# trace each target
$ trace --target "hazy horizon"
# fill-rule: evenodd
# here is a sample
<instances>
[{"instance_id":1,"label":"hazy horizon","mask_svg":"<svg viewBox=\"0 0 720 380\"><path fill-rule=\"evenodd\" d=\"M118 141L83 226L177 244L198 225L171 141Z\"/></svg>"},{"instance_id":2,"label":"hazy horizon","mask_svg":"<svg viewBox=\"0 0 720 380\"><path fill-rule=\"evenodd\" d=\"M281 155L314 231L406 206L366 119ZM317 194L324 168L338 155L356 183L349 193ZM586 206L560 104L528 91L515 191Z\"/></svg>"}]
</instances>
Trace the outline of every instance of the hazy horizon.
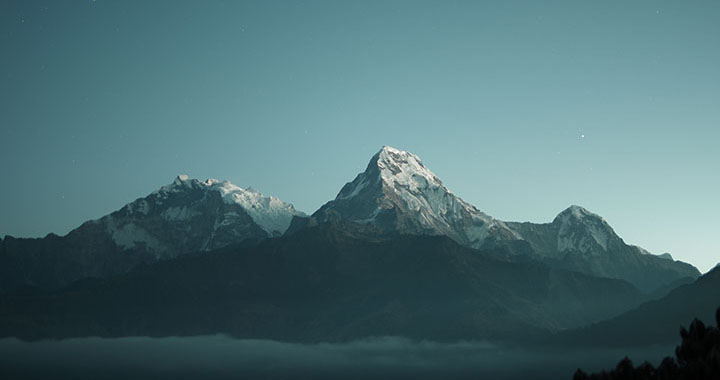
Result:
<instances>
[{"instance_id":1,"label":"hazy horizon","mask_svg":"<svg viewBox=\"0 0 720 380\"><path fill-rule=\"evenodd\" d=\"M123 378L144 379L170 378L179 379L233 379L238 377L263 378L304 378L325 379L348 378L434 379L442 377L470 379L489 378L500 380L526 379L528 373L533 373L533 379L570 379L577 368L596 370L614 367L624 356L631 355L637 365L647 360L657 366L663 357L672 355L673 346L623 347L608 348L598 347L571 348L551 347L526 347L483 341L438 342L423 340L419 341L398 337L378 337L339 343L291 343L260 339L235 339L225 336L202 336L153 338L147 337L104 338L95 337L33 342L24 342L14 339L0 339L0 371L11 374L23 374L23 378ZM43 366L33 365L42 361Z\"/></svg>"},{"instance_id":2,"label":"hazy horizon","mask_svg":"<svg viewBox=\"0 0 720 380\"><path fill-rule=\"evenodd\" d=\"M720 260L720 243L717 238L720 149L720 22L720 2L702 1L691 5L664 1L581 3L573 1L535 2L407 1L385 2L310 1L306 2L256 1L242 2L140 1L114 2L99 0L62 3L47 1L6 1L0 8L0 108L0 168L5 179L0 191L0 236L40 237L52 232L63 235L87 220L98 218L169 183L180 173L197 179L219 178L275 196L309 214L334 197L343 185L364 169L371 156L385 144L415 153L456 194L495 218L511 221L549 222L561 211L574 203L604 217L624 240L658 254L666 252L707 272Z\"/></svg>"}]
</instances>

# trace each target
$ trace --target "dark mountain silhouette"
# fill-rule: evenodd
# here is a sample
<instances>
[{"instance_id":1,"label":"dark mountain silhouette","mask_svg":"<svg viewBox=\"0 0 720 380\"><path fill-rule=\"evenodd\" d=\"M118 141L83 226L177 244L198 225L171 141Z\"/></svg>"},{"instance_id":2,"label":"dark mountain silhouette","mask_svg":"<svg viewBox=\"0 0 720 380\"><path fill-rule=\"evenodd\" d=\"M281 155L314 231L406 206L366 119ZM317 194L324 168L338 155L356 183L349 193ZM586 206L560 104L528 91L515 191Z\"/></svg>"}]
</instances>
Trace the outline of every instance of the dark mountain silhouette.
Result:
<instances>
[{"instance_id":1,"label":"dark mountain silhouette","mask_svg":"<svg viewBox=\"0 0 720 380\"><path fill-rule=\"evenodd\" d=\"M386 146L372 158L366 170L342 188L338 196L309 217L276 198L216 180L199 181L180 176L173 183L102 218L87 222L64 237L50 235L42 239L6 238L0 241L0 335L33 338L146 335L155 336L225 333L241 337L298 341L343 340L382 335L394 335L435 340L502 338L528 341L617 316L652 296L660 297L674 285L693 280L699 272L692 266L627 245L600 216L573 205L548 224L510 223L492 218L455 195L413 154ZM566 339L599 333L601 339L633 340L635 335L667 330L658 318L637 329L641 321L624 316L610 322L560 335ZM686 304L695 296L707 303L710 298L705 277L692 284L684 297L682 287L657 302L677 298L692 310L703 312L705 305ZM672 315L673 302L650 311ZM674 321L688 316L679 311Z\"/></svg>"},{"instance_id":2,"label":"dark mountain silhouette","mask_svg":"<svg viewBox=\"0 0 720 380\"><path fill-rule=\"evenodd\" d=\"M107 279L90 279L76 282L61 291L51 292L30 288L0 297L0 336L16 336L29 339L83 336L118 336L141 335L156 336L225 333L240 337L303 341L332 341L383 335L392 335L440 340L453 339L512 338L540 337L561 329L579 326L613 316L638 304L642 296L633 286L623 281L599 278L564 270L552 269L538 262L519 263L503 261L504 252L480 251L461 246L447 237L381 234L369 227L347 222L337 222L302 228L285 237L267 240L254 247L225 248L210 254L195 254L140 267L128 273Z\"/></svg>"},{"instance_id":3,"label":"dark mountain silhouette","mask_svg":"<svg viewBox=\"0 0 720 380\"><path fill-rule=\"evenodd\" d=\"M682 341L675 351L675 358L667 356L657 368L646 362L635 368L628 357L621 360L614 370L589 375L579 369L574 376L573 380L663 380L667 379L682 380L714 380L720 378L720 308L718 308L715 316L716 327L706 326L702 321L695 319L691 324L689 330L682 328L680 334Z\"/></svg>"},{"instance_id":4,"label":"dark mountain silhouette","mask_svg":"<svg viewBox=\"0 0 720 380\"><path fill-rule=\"evenodd\" d=\"M559 343L590 343L594 345L619 346L646 345L650 344L673 343L676 338L676 334L681 325L694 318L709 321L713 319L714 310L720 303L720 266L715 268L699 278L695 282L681 286L672 291L663 298L647 302L632 310L611 319L582 328L562 333L557 338Z\"/></svg>"}]
</instances>

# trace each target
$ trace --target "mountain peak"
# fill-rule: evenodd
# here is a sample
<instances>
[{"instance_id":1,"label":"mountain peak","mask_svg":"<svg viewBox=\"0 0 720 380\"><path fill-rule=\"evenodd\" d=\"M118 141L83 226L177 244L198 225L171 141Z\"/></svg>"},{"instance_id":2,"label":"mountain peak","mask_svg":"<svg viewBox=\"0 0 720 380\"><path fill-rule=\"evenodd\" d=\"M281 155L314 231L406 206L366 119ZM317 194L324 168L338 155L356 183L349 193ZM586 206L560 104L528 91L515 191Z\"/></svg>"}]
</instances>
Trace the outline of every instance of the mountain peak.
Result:
<instances>
[{"instance_id":1,"label":"mountain peak","mask_svg":"<svg viewBox=\"0 0 720 380\"><path fill-rule=\"evenodd\" d=\"M305 214L296 210L292 204L286 203L273 196L266 196L252 188L245 189L226 180L220 180L213 178L209 178L202 182L183 174L176 177L173 183L162 187L153 193L157 197L157 201L162 203L172 194L180 194L190 191L214 192L218 193L225 204L232 205L237 205L243 208L259 226L271 236L281 235L289 226L291 220L294 215L301 216ZM136 207L130 206L130 210Z\"/></svg>"},{"instance_id":2,"label":"mountain peak","mask_svg":"<svg viewBox=\"0 0 720 380\"><path fill-rule=\"evenodd\" d=\"M572 205L563 211L554 219L552 223L559 226L559 232L558 249L562 251L567 249L572 250L577 250L585 253L594 251L594 247L599 246L602 251L607 251L608 247L612 242L621 240L615 233L611 226L600 216L580 206Z\"/></svg>"},{"instance_id":3,"label":"mountain peak","mask_svg":"<svg viewBox=\"0 0 720 380\"><path fill-rule=\"evenodd\" d=\"M220 184L228 181L223 181L213 178L208 178L202 183L207 186L212 186L218 184Z\"/></svg>"},{"instance_id":4,"label":"mountain peak","mask_svg":"<svg viewBox=\"0 0 720 380\"><path fill-rule=\"evenodd\" d=\"M188 175L184 174L181 174L176 176L175 180L173 181L172 185L177 186L186 186L190 180Z\"/></svg>"},{"instance_id":5,"label":"mountain peak","mask_svg":"<svg viewBox=\"0 0 720 380\"><path fill-rule=\"evenodd\" d=\"M416 155L407 151L404 151L387 145L384 146L376 153L371 161L377 163L378 165L385 164L402 163L406 163L410 161L414 164L422 167L421 159Z\"/></svg>"},{"instance_id":6,"label":"mountain peak","mask_svg":"<svg viewBox=\"0 0 720 380\"><path fill-rule=\"evenodd\" d=\"M393 147L388 146L384 146L372 159L370 165L374 164L377 165L382 183L390 188L402 187L414 191L431 187L434 188L441 188L445 193L450 191L445 187L437 176L423 165L422 160L416 155L407 151L403 151Z\"/></svg>"},{"instance_id":7,"label":"mountain peak","mask_svg":"<svg viewBox=\"0 0 720 380\"><path fill-rule=\"evenodd\" d=\"M572 205L557 215L554 221L567 220L571 218L577 220L582 220L590 218L593 219L603 219L600 216L580 206L576 205Z\"/></svg>"},{"instance_id":8,"label":"mountain peak","mask_svg":"<svg viewBox=\"0 0 720 380\"><path fill-rule=\"evenodd\" d=\"M433 172L426 168L419 157L412 153L388 146L384 146L372 158L365 171L359 174L342 188L335 200L329 202L313 215L321 220L338 217L361 223L371 223L378 227L410 234L446 235L463 244L474 247L482 247L488 238L507 240L519 239L519 236L503 223L481 212L452 193Z\"/></svg>"},{"instance_id":9,"label":"mountain peak","mask_svg":"<svg viewBox=\"0 0 720 380\"><path fill-rule=\"evenodd\" d=\"M403 152L408 153L397 148L387 145L383 145L381 149L378 153L385 152L391 152L398 153Z\"/></svg>"},{"instance_id":10,"label":"mountain peak","mask_svg":"<svg viewBox=\"0 0 720 380\"><path fill-rule=\"evenodd\" d=\"M385 145L375 154L376 161L381 162L395 162L393 161L403 162L409 160L413 161L419 165L422 165L421 160L418 156L408 151L401 150L394 147Z\"/></svg>"},{"instance_id":11,"label":"mountain peak","mask_svg":"<svg viewBox=\"0 0 720 380\"><path fill-rule=\"evenodd\" d=\"M674 260L671 254L667 252L657 255L658 257L669 260Z\"/></svg>"}]
</instances>

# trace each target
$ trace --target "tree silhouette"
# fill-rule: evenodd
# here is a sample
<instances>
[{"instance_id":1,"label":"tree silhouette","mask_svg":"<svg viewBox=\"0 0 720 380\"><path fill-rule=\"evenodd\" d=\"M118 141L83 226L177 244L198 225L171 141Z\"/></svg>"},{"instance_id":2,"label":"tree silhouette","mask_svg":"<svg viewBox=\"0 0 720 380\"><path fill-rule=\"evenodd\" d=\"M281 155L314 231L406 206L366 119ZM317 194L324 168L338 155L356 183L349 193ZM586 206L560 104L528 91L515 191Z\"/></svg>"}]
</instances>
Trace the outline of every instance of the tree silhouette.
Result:
<instances>
[{"instance_id":1,"label":"tree silhouette","mask_svg":"<svg viewBox=\"0 0 720 380\"><path fill-rule=\"evenodd\" d=\"M716 312L716 326L706 326L702 321L695 319L690 325L689 329L681 328L680 335L682 340L680 345L676 347L675 354L676 358L666 357L657 368L646 362L635 368L630 359L626 357L620 361L614 370L591 374L587 374L579 368L572 379L577 380L683 380L715 380L720 379L720 307Z\"/></svg>"}]
</instances>

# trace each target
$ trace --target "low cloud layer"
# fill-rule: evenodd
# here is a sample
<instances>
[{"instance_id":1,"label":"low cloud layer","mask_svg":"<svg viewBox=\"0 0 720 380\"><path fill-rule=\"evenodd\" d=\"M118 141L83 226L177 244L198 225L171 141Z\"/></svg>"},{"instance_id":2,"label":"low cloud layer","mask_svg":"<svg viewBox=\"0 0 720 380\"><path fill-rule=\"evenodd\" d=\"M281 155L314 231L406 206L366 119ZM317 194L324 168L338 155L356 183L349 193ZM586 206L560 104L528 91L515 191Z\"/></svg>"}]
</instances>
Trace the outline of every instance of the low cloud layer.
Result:
<instances>
[{"instance_id":1,"label":"low cloud layer","mask_svg":"<svg viewBox=\"0 0 720 380\"><path fill-rule=\"evenodd\" d=\"M663 357L672 354L672 347L656 347L625 349L597 349L571 350L518 348L484 342L443 343L411 340L396 337L369 339L346 343L295 344L265 340L240 340L222 336L156 338L138 337L113 339L89 338L27 343L12 339L0 339L0 374L37 378L120 378L155 378L159 376L177 378L292 378L432 378L445 377L462 378L519 379L531 374L534 379L570 379L576 368L591 370L613 367L623 356L628 355L637 363L646 360L656 363Z\"/></svg>"}]
</instances>

